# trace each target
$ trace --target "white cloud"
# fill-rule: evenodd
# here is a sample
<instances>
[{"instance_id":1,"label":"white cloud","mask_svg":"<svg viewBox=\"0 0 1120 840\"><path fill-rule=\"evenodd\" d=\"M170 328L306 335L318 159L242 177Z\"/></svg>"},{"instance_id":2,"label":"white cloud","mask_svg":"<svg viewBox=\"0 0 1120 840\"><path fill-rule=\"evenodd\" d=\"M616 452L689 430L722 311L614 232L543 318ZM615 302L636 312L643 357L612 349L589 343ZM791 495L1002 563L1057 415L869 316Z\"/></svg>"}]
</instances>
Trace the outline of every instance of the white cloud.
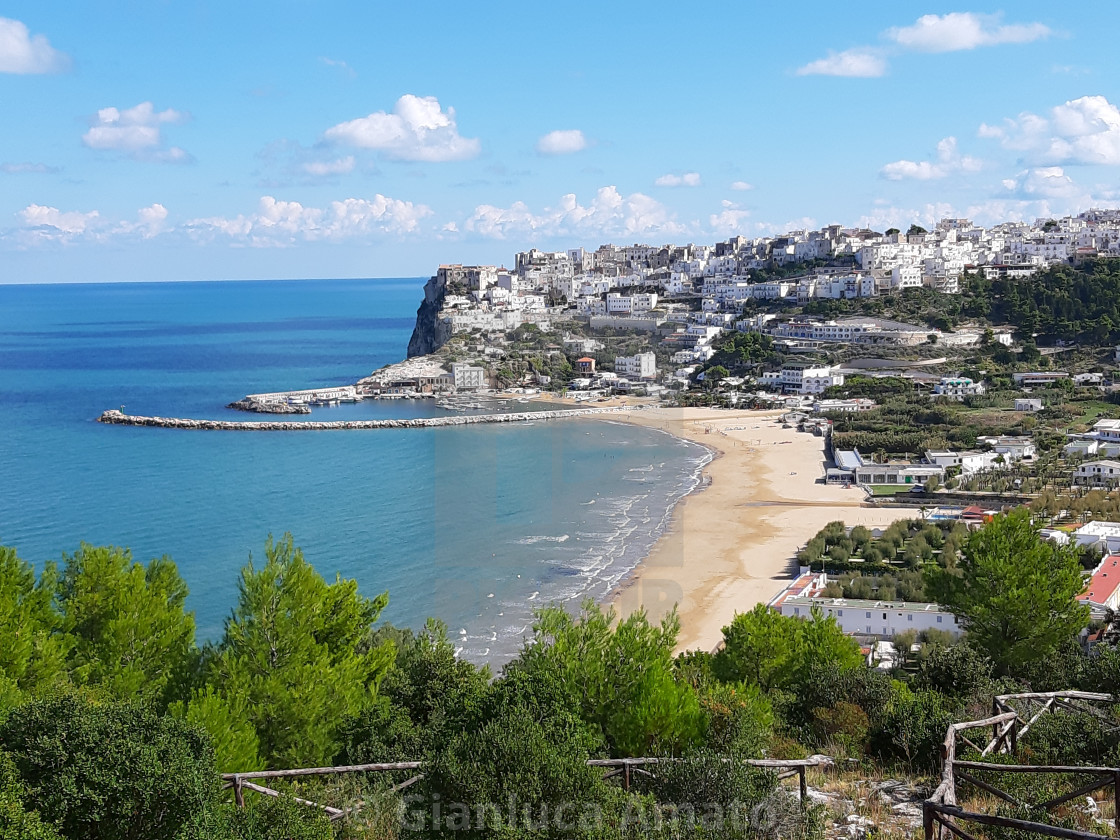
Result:
<instances>
[{"instance_id":1,"label":"white cloud","mask_svg":"<svg viewBox=\"0 0 1120 840\"><path fill-rule=\"evenodd\" d=\"M900 160L885 165L880 171L880 176L888 180L930 180L943 178L957 172L978 172L982 165L981 161L972 157L960 155L957 148L957 141L955 137L947 137L938 142L936 162Z\"/></svg>"},{"instance_id":2,"label":"white cloud","mask_svg":"<svg viewBox=\"0 0 1120 840\"><path fill-rule=\"evenodd\" d=\"M422 97L406 94L397 101L392 114L381 111L331 127L323 134L328 141L348 146L379 151L387 157L400 160L434 162L461 160L475 157L482 151L479 139L463 138L458 132L454 109L449 107L444 111L435 97Z\"/></svg>"},{"instance_id":3,"label":"white cloud","mask_svg":"<svg viewBox=\"0 0 1120 840\"><path fill-rule=\"evenodd\" d=\"M750 212L727 200L721 202L722 209L720 213L709 215L709 226L712 232L718 234L736 233L742 230L745 220L750 216Z\"/></svg>"},{"instance_id":4,"label":"white cloud","mask_svg":"<svg viewBox=\"0 0 1120 840\"><path fill-rule=\"evenodd\" d=\"M278 200L272 196L263 196L255 213L233 217L212 217L189 220L183 228L198 239L221 235L245 244L262 247L291 245L300 242L331 241L366 238L385 234L400 235L417 232L421 220L433 214L429 207L376 194L372 199L349 198L332 202L326 208L306 207L299 202Z\"/></svg>"},{"instance_id":5,"label":"white cloud","mask_svg":"<svg viewBox=\"0 0 1120 840\"><path fill-rule=\"evenodd\" d=\"M1086 206L1092 202L1091 195L1076 184L1064 171L1060 166L1036 168L1022 171L1012 178L1005 179L1001 182L1004 189L1016 197L1025 200L1049 199L1060 200L1075 206Z\"/></svg>"},{"instance_id":6,"label":"white cloud","mask_svg":"<svg viewBox=\"0 0 1120 840\"><path fill-rule=\"evenodd\" d=\"M799 68L796 72L798 76L813 75L871 78L884 76L888 69L886 61L880 52L871 48L856 48L838 52L830 52L826 57L809 63Z\"/></svg>"},{"instance_id":7,"label":"white cloud","mask_svg":"<svg viewBox=\"0 0 1120 840\"><path fill-rule=\"evenodd\" d=\"M355 167L355 159L352 155L328 161L315 161L305 162L301 168L306 174L316 177L324 177L351 173Z\"/></svg>"},{"instance_id":8,"label":"white cloud","mask_svg":"<svg viewBox=\"0 0 1120 840\"><path fill-rule=\"evenodd\" d=\"M695 172L688 172L681 175L671 174L673 173L663 175L657 178L654 183L657 187L695 187L700 185L701 181L699 173Z\"/></svg>"},{"instance_id":9,"label":"white cloud","mask_svg":"<svg viewBox=\"0 0 1120 840\"><path fill-rule=\"evenodd\" d=\"M480 204L464 225L465 230L496 239L503 239L509 236L547 238L617 236L632 237L681 234L688 229L678 222L664 205L647 195L636 193L623 197L614 185L601 187L588 205L580 205L575 194L562 196L557 206L535 213L523 202L518 201L506 208Z\"/></svg>"},{"instance_id":10,"label":"white cloud","mask_svg":"<svg viewBox=\"0 0 1120 840\"><path fill-rule=\"evenodd\" d=\"M1048 27L1040 23L1014 24L1000 24L1000 15L985 15L968 12L955 12L941 16L933 14L923 15L911 26L890 28L885 34L888 39L907 49L924 52L946 52L972 49L983 46L1027 43L1048 37L1053 33Z\"/></svg>"},{"instance_id":11,"label":"white cloud","mask_svg":"<svg viewBox=\"0 0 1120 840\"><path fill-rule=\"evenodd\" d=\"M59 72L69 67L69 58L63 53L54 49L43 35L31 36L27 26L21 21L0 17L0 73L23 74L38 74Z\"/></svg>"},{"instance_id":12,"label":"white cloud","mask_svg":"<svg viewBox=\"0 0 1120 840\"><path fill-rule=\"evenodd\" d=\"M573 130L557 130L547 133L538 140L536 147L538 153L551 156L569 154L584 150L588 144L582 130L575 129Z\"/></svg>"},{"instance_id":13,"label":"white cloud","mask_svg":"<svg viewBox=\"0 0 1120 840\"><path fill-rule=\"evenodd\" d=\"M338 69L350 78L354 78L358 75L345 60L338 60L320 56L320 60L324 65Z\"/></svg>"},{"instance_id":14,"label":"white cloud","mask_svg":"<svg viewBox=\"0 0 1120 840\"><path fill-rule=\"evenodd\" d=\"M830 51L827 56L800 67L796 75L824 75L871 78L885 75L888 70L887 54L902 51L938 53L972 49L983 46L1027 43L1048 37L1054 33L1042 23L1002 24L1000 15L987 15L968 12L957 12L939 16L932 14L922 16L912 25L887 29L882 35L892 45L886 49L869 46L856 47L839 52Z\"/></svg>"},{"instance_id":15,"label":"white cloud","mask_svg":"<svg viewBox=\"0 0 1120 840\"><path fill-rule=\"evenodd\" d=\"M31 204L18 213L23 228L33 239L63 241L67 241L87 233L100 221L100 215L97 210L84 213L75 211L65 212L53 207Z\"/></svg>"},{"instance_id":16,"label":"white cloud","mask_svg":"<svg viewBox=\"0 0 1120 840\"><path fill-rule=\"evenodd\" d=\"M23 162L19 163L11 163L10 162L0 164L0 172L5 174L44 173L55 173L59 171L58 167L53 167L40 163Z\"/></svg>"},{"instance_id":17,"label":"white cloud","mask_svg":"<svg viewBox=\"0 0 1120 840\"><path fill-rule=\"evenodd\" d=\"M123 221L114 228L112 232L118 235L138 234L145 239L152 238L167 230L166 221L169 215L167 210L162 204L156 203L137 211L137 221Z\"/></svg>"},{"instance_id":18,"label":"white cloud","mask_svg":"<svg viewBox=\"0 0 1120 840\"><path fill-rule=\"evenodd\" d=\"M114 107L101 108L93 120L90 128L82 137L83 144L92 149L120 151L136 159L178 163L191 161L190 155L179 147L165 147L162 132L162 125L184 122L188 117L185 113L171 109L157 112L151 102L144 102L123 111Z\"/></svg>"},{"instance_id":19,"label":"white cloud","mask_svg":"<svg viewBox=\"0 0 1120 840\"><path fill-rule=\"evenodd\" d=\"M733 181L729 188L736 191L745 191L754 189L753 185L747 182L741 180Z\"/></svg>"},{"instance_id":20,"label":"white cloud","mask_svg":"<svg viewBox=\"0 0 1120 840\"><path fill-rule=\"evenodd\" d=\"M1004 148L1024 152L1027 161L1037 164L1087 164L1120 165L1120 110L1103 96L1095 95L1068 101L1051 109L1048 117L1025 112L1013 119L1005 119L1001 125L981 124L978 133L980 137L998 140Z\"/></svg>"},{"instance_id":21,"label":"white cloud","mask_svg":"<svg viewBox=\"0 0 1120 840\"><path fill-rule=\"evenodd\" d=\"M861 217L858 226L881 231L893 227L905 230L910 224L917 224L931 230L941 218L957 216L952 205L943 203L929 203L920 208L901 208L893 206L879 206L870 213Z\"/></svg>"}]
</instances>

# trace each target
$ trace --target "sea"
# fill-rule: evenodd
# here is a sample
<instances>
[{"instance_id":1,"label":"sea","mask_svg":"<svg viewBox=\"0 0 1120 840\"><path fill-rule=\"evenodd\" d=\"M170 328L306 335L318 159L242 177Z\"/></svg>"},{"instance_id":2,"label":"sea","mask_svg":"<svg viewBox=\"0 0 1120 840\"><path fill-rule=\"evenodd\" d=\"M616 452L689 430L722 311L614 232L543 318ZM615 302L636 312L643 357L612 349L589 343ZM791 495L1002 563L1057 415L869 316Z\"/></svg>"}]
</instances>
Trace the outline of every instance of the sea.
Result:
<instances>
[{"instance_id":1,"label":"sea","mask_svg":"<svg viewBox=\"0 0 1120 840\"><path fill-rule=\"evenodd\" d=\"M112 426L94 422L101 411L118 407L131 414L217 419L255 419L225 406L246 394L349 383L403 357L422 295L423 278L401 279L0 285L0 545L12 546L39 571L83 544L127 546L137 562L170 555L188 585L200 642L219 639L237 599L239 570L249 561L262 562L267 537L289 533L321 575L356 579L365 595L390 594L383 621L419 629L429 616L443 620L462 657L499 666L517 653L539 607L553 603L575 610L585 597L602 601L625 579L665 528L675 502L695 487L709 451L656 430L591 418L423 429L278 432L215 432ZM310 420L391 418L446 415L432 400L374 400L313 410Z\"/></svg>"}]
</instances>

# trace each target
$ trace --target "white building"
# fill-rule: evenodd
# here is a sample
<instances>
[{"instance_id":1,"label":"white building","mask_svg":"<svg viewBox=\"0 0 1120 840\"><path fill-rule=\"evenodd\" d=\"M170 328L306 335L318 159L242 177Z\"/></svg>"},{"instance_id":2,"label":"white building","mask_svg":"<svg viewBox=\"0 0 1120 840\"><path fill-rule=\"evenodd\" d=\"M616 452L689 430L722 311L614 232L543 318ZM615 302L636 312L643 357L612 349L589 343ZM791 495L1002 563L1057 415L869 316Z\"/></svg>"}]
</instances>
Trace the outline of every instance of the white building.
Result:
<instances>
[{"instance_id":1,"label":"white building","mask_svg":"<svg viewBox=\"0 0 1120 840\"><path fill-rule=\"evenodd\" d=\"M1120 443L1120 420L1116 419L1100 419L1094 424L1092 435L1101 441Z\"/></svg>"},{"instance_id":2,"label":"white building","mask_svg":"<svg viewBox=\"0 0 1120 840\"><path fill-rule=\"evenodd\" d=\"M1095 487L1115 487L1120 484L1120 461L1110 460L1089 461L1078 465L1074 472L1073 478L1074 484Z\"/></svg>"},{"instance_id":3,"label":"white building","mask_svg":"<svg viewBox=\"0 0 1120 840\"><path fill-rule=\"evenodd\" d=\"M963 630L952 613L933 603L865 600L821 597L828 582L827 574L805 571L769 603L769 607L785 616L809 619L816 608L825 618L832 617L846 634L889 639L904 631L944 630L958 637Z\"/></svg>"},{"instance_id":4,"label":"white building","mask_svg":"<svg viewBox=\"0 0 1120 840\"><path fill-rule=\"evenodd\" d=\"M784 392L795 392L803 394L820 394L828 387L844 385L844 376L838 372L837 367L814 365L810 363L791 363L783 366L780 373L779 384Z\"/></svg>"},{"instance_id":5,"label":"white building","mask_svg":"<svg viewBox=\"0 0 1120 840\"><path fill-rule=\"evenodd\" d=\"M481 367L477 367L462 363L453 363L451 366L454 385L457 389L478 389L486 387L486 370Z\"/></svg>"},{"instance_id":6,"label":"white building","mask_svg":"<svg viewBox=\"0 0 1120 840\"><path fill-rule=\"evenodd\" d=\"M1001 455L993 451L987 452L971 451L955 452L946 450L942 451L931 450L926 452L925 457L928 462L945 468L954 467L959 467L962 476L967 476L983 470L992 469L998 466L997 459L1004 460Z\"/></svg>"},{"instance_id":7,"label":"white building","mask_svg":"<svg viewBox=\"0 0 1120 840\"><path fill-rule=\"evenodd\" d=\"M620 356L615 358L615 372L620 375L632 379L641 379L650 380L655 379L657 374L655 353L647 352L628 357Z\"/></svg>"},{"instance_id":8,"label":"white building","mask_svg":"<svg viewBox=\"0 0 1120 840\"><path fill-rule=\"evenodd\" d=\"M884 464L864 463L855 470L855 483L868 486L881 485L922 485L931 478L936 478L939 482L944 480L945 468L936 464L912 464L908 462L889 462Z\"/></svg>"},{"instance_id":9,"label":"white building","mask_svg":"<svg viewBox=\"0 0 1120 840\"><path fill-rule=\"evenodd\" d=\"M1037 412L1043 410L1043 403L1041 399L1033 398L1016 398L1014 402L1014 410L1025 412Z\"/></svg>"},{"instance_id":10,"label":"white building","mask_svg":"<svg viewBox=\"0 0 1120 840\"><path fill-rule=\"evenodd\" d=\"M814 411L818 413L837 412L860 412L873 410L877 406L874 400L863 398L856 398L852 399L830 399L817 401L814 405Z\"/></svg>"},{"instance_id":11,"label":"white building","mask_svg":"<svg viewBox=\"0 0 1120 840\"><path fill-rule=\"evenodd\" d=\"M1083 525L1072 533L1072 537L1076 544L1081 547L1092 546L1099 548L1106 553L1120 551L1120 523L1094 520Z\"/></svg>"},{"instance_id":12,"label":"white building","mask_svg":"<svg viewBox=\"0 0 1120 840\"><path fill-rule=\"evenodd\" d=\"M1037 453L1037 448L1033 440L1027 436L984 436L978 438L977 442L991 447L994 452L1004 456L1005 460L1010 461L1028 460L1034 458Z\"/></svg>"},{"instance_id":13,"label":"white building","mask_svg":"<svg viewBox=\"0 0 1120 840\"><path fill-rule=\"evenodd\" d=\"M933 392L935 396L955 401L962 401L967 397L976 396L984 394L985 388L982 382L975 382L967 377L942 377L940 383L934 387Z\"/></svg>"}]
</instances>

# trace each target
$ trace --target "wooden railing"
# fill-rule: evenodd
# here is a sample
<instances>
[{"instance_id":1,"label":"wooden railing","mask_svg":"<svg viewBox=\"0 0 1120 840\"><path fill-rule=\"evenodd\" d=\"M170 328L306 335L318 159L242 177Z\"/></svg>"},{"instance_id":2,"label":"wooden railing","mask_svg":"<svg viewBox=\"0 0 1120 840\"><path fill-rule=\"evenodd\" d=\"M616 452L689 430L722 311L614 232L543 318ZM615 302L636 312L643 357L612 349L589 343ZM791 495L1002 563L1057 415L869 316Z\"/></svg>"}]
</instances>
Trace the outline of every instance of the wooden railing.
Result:
<instances>
[{"instance_id":1,"label":"wooden railing","mask_svg":"<svg viewBox=\"0 0 1120 840\"><path fill-rule=\"evenodd\" d=\"M1113 787L1115 813L1114 825L1120 837L1120 768L1044 765L1024 765L956 760L958 746L963 743L983 756L1015 752L1018 742L1045 713L1060 709L1093 715L1114 726L1117 722L1091 704L1114 701L1112 695L1075 691L1009 694L994 697L992 716L984 719L950 724L942 748L941 782L932 796L923 803L924 840L942 840L944 830L963 840L975 840L974 836L961 826L960 822L1017 829L1042 835L1070 840L1112 840L1106 835L973 811L960 807L957 797L957 781L968 784L1012 805L1049 811L1076 798L1109 786ZM985 771L1018 774L1065 774L1091 776L1088 782L1065 794L1037 803L1029 803L974 775ZM991 737L973 739L964 733L991 727Z\"/></svg>"},{"instance_id":2,"label":"wooden railing","mask_svg":"<svg viewBox=\"0 0 1120 840\"><path fill-rule=\"evenodd\" d=\"M237 807L245 807L244 791L248 790L272 797L289 795L259 784L255 780L366 773L409 771L413 773L408 779L387 789L386 793L397 793L424 779L421 761L409 761L295 769L255 771L222 775L223 790L232 789ZM605 769L604 780L619 778L623 788L629 791L633 775L655 776L647 767L684 759L649 757L587 760L587 766ZM776 771L779 781L797 776L799 780L799 798L803 806L807 795L807 770L812 767L827 767L833 763L827 756L816 756L812 758L791 760L769 759L744 760L744 765ZM365 800L360 800L343 809L292 796L294 802L323 810L332 823L356 812L366 805Z\"/></svg>"}]
</instances>

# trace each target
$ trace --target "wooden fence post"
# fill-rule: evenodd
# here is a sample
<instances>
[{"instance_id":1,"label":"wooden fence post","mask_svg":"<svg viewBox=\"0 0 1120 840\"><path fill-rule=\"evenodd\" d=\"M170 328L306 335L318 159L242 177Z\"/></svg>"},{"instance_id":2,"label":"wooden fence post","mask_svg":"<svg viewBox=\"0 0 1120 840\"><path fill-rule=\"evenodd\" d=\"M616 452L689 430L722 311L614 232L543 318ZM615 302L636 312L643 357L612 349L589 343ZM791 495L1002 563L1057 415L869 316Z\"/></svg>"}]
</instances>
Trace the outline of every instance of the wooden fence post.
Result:
<instances>
[{"instance_id":1,"label":"wooden fence post","mask_svg":"<svg viewBox=\"0 0 1120 840\"><path fill-rule=\"evenodd\" d=\"M623 789L628 792L630 788L630 765L628 761L624 764L623 783Z\"/></svg>"},{"instance_id":2,"label":"wooden fence post","mask_svg":"<svg viewBox=\"0 0 1120 840\"><path fill-rule=\"evenodd\" d=\"M929 802L923 802L923 822L924 840L934 840L934 815Z\"/></svg>"},{"instance_id":3,"label":"wooden fence post","mask_svg":"<svg viewBox=\"0 0 1120 840\"><path fill-rule=\"evenodd\" d=\"M243 793L242 782L240 776L234 776L234 796L237 807L242 808L245 806Z\"/></svg>"},{"instance_id":4,"label":"wooden fence post","mask_svg":"<svg viewBox=\"0 0 1120 840\"><path fill-rule=\"evenodd\" d=\"M807 795L807 768L803 765L797 767L799 778L799 785L800 801L803 809L804 808Z\"/></svg>"},{"instance_id":5,"label":"wooden fence post","mask_svg":"<svg viewBox=\"0 0 1120 840\"><path fill-rule=\"evenodd\" d=\"M1119 836L1120 834L1120 769L1114 773L1114 825Z\"/></svg>"}]
</instances>

